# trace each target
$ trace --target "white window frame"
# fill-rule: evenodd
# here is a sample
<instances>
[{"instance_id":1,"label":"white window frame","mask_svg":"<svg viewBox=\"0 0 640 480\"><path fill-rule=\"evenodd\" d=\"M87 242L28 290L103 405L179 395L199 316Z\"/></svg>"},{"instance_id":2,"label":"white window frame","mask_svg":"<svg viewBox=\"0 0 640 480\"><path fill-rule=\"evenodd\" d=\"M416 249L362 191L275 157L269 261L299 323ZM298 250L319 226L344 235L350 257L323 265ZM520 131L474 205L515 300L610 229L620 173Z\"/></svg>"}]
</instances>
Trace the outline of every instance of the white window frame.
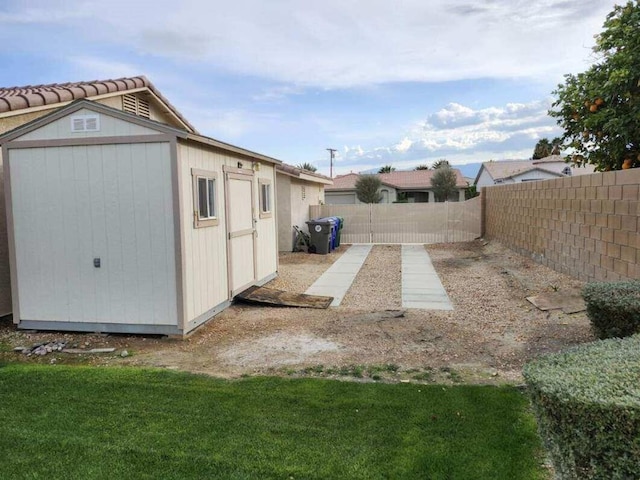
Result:
<instances>
[{"instance_id":1,"label":"white window frame","mask_svg":"<svg viewBox=\"0 0 640 480\"><path fill-rule=\"evenodd\" d=\"M214 226L219 224L218 180L218 176L216 172L197 169L191 169L192 181L194 217L194 228L200 228ZM207 210L213 206L213 212L207 211L204 216L200 210L200 179L206 180L206 196ZM211 186L213 186L213 196L209 194ZM212 206L209 200L214 201Z\"/></svg>"},{"instance_id":2,"label":"white window frame","mask_svg":"<svg viewBox=\"0 0 640 480\"><path fill-rule=\"evenodd\" d=\"M259 191L259 218L268 218L272 216L273 202L273 191L272 184L271 180L267 179L258 179ZM266 200L265 197L265 192L266 194Z\"/></svg>"},{"instance_id":3,"label":"white window frame","mask_svg":"<svg viewBox=\"0 0 640 480\"><path fill-rule=\"evenodd\" d=\"M76 115L72 115L70 118L71 132L73 133L77 133L96 132L100 131L100 116L97 114L80 114ZM87 127L93 123L94 128L89 128Z\"/></svg>"}]
</instances>

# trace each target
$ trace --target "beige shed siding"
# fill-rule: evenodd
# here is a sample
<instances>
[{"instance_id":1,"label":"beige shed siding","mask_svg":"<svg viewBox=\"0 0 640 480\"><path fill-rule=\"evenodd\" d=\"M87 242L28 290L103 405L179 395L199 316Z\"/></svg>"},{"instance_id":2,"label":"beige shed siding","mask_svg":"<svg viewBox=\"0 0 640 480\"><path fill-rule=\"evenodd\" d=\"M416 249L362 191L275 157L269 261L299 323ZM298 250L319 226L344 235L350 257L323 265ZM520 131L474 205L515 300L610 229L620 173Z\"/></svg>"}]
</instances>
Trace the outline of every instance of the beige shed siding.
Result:
<instances>
[{"instance_id":1,"label":"beige shed siding","mask_svg":"<svg viewBox=\"0 0 640 480\"><path fill-rule=\"evenodd\" d=\"M9 263L7 228L4 189L4 170L2 165L0 165L0 316L6 315L12 312L11 287L11 283Z\"/></svg>"},{"instance_id":2,"label":"beige shed siding","mask_svg":"<svg viewBox=\"0 0 640 480\"><path fill-rule=\"evenodd\" d=\"M10 167L20 314L21 319L67 322L96 322L153 325L177 325L177 313L174 228L169 143L153 143L18 149L10 151ZM93 262L96 257L101 258L101 268L95 268Z\"/></svg>"},{"instance_id":3,"label":"beige shed siding","mask_svg":"<svg viewBox=\"0 0 640 480\"><path fill-rule=\"evenodd\" d=\"M183 259L184 277L183 292L187 323L229 299L228 298L227 257L224 203L224 188L223 165L235 166L237 161L223 154L185 143L178 142L178 160L180 172L180 198L183 223L181 227L183 238ZM219 220L218 225L201 228L194 228L194 210L192 177L191 172L193 168L217 173L216 196Z\"/></svg>"},{"instance_id":4,"label":"beige shed siding","mask_svg":"<svg viewBox=\"0 0 640 480\"><path fill-rule=\"evenodd\" d=\"M292 184L292 180L289 175L281 174L277 174L277 197L276 201L277 209L278 246L280 251L291 251L293 247L293 241L294 231L292 225L295 225L292 220L292 201L291 203L292 196L291 192Z\"/></svg>"},{"instance_id":5,"label":"beige shed siding","mask_svg":"<svg viewBox=\"0 0 640 480\"><path fill-rule=\"evenodd\" d=\"M255 201L257 241L256 249L257 269L256 273L258 281L266 277L275 273L277 269L277 245L276 214L275 210L277 205L276 194L275 166L262 163L259 171L256 172L255 187ZM272 199L271 206L272 213L269 217L261 218L257 214L259 211L259 200L260 192L258 183L260 179L266 180L271 182L271 195Z\"/></svg>"}]
</instances>

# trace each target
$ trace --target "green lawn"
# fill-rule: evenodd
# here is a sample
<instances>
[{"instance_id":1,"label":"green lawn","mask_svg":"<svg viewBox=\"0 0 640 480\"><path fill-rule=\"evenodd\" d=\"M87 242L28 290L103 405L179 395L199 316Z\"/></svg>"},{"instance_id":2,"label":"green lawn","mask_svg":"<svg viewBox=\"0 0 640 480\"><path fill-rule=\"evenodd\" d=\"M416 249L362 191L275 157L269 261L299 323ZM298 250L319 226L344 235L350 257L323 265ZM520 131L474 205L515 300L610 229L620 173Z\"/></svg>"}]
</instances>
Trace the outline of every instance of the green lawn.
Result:
<instances>
[{"instance_id":1,"label":"green lawn","mask_svg":"<svg viewBox=\"0 0 640 480\"><path fill-rule=\"evenodd\" d=\"M255 378L231 381L156 370L51 366L8 364L0 367L0 479L20 478L75 479L131 478L328 479L350 478L369 479L545 479L539 456L540 446L526 397L513 387L469 386L446 387L411 384L368 384L315 379Z\"/></svg>"}]
</instances>

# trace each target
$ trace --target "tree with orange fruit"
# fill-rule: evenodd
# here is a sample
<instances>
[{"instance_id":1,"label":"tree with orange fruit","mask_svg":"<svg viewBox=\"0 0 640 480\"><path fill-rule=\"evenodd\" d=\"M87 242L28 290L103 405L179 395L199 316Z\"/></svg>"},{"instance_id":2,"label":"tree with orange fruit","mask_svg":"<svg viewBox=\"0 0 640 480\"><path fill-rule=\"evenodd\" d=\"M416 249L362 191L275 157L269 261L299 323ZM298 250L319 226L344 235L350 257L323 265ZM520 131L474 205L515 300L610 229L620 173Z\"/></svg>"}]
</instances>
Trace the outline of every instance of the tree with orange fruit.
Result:
<instances>
[{"instance_id":1,"label":"tree with orange fruit","mask_svg":"<svg viewBox=\"0 0 640 480\"><path fill-rule=\"evenodd\" d=\"M598 171L615 170L640 167L640 0L634 0L622 6L615 6L604 22L602 33L596 37L596 44L593 49L599 60L583 73L565 75L565 81L553 92L557 97L549 114L557 118L557 122L564 130L563 147L573 151L569 158L575 165L593 164Z\"/></svg>"}]
</instances>

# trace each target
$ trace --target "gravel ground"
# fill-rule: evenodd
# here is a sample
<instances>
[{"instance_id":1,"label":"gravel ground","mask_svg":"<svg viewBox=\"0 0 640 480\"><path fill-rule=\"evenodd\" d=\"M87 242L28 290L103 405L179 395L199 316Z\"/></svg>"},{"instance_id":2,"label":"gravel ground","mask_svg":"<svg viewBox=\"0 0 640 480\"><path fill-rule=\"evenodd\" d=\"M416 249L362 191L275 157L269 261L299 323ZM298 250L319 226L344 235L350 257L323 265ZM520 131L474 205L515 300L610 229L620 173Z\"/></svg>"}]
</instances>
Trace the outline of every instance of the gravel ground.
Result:
<instances>
[{"instance_id":1,"label":"gravel ground","mask_svg":"<svg viewBox=\"0 0 640 480\"><path fill-rule=\"evenodd\" d=\"M341 303L341 308L382 310L389 309L400 309L402 304L401 293L401 251L399 245L375 245L371 251L353 283Z\"/></svg>"},{"instance_id":2,"label":"gravel ground","mask_svg":"<svg viewBox=\"0 0 640 480\"><path fill-rule=\"evenodd\" d=\"M90 363L156 366L229 377L251 374L343 376L394 381L497 383L522 381L520 371L525 362L539 355L594 340L585 313L565 314L558 310L539 312L525 297L558 291L569 296L578 294L583 284L570 277L551 270L509 250L498 243L475 242L425 246L454 306L454 311L400 310L400 246L375 245L340 307L324 310L233 305L185 340L135 336L112 336L19 332L7 321L0 322L0 358L17 358L11 349L19 345L60 338L85 348L116 347L114 355L85 356ZM303 293L349 246L342 246L331 255L285 254L280 257L279 277L268 286ZM32 361L68 363L70 357L49 355ZM124 358L118 356L123 348L133 355Z\"/></svg>"}]
</instances>

